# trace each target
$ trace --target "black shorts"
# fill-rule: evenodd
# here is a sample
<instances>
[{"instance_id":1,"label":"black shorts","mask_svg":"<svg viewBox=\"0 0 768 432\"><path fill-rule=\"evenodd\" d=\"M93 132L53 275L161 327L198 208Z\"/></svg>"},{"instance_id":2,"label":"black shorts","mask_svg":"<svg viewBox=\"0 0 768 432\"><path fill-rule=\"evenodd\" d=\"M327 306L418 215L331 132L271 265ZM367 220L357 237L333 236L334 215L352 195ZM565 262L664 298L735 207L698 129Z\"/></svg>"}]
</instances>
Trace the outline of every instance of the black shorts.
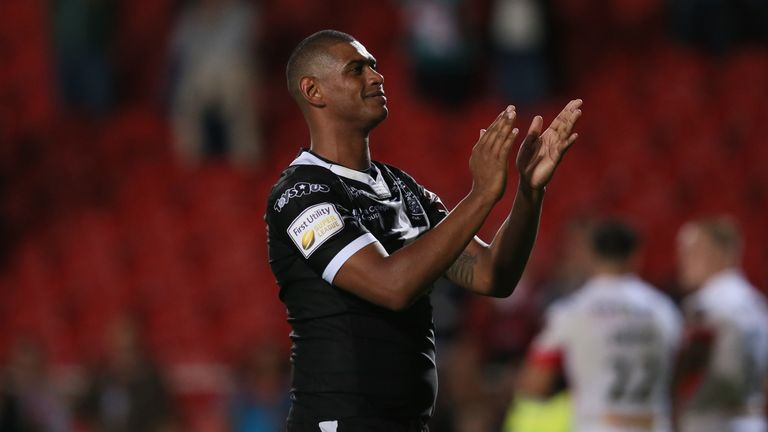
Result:
<instances>
[{"instance_id":1,"label":"black shorts","mask_svg":"<svg viewBox=\"0 0 768 432\"><path fill-rule=\"evenodd\" d=\"M334 426L331 422L322 430L319 423L293 420L288 420L286 430L288 432L393 432L429 432L425 419L410 419L404 420L354 417L346 419L338 420Z\"/></svg>"}]
</instances>

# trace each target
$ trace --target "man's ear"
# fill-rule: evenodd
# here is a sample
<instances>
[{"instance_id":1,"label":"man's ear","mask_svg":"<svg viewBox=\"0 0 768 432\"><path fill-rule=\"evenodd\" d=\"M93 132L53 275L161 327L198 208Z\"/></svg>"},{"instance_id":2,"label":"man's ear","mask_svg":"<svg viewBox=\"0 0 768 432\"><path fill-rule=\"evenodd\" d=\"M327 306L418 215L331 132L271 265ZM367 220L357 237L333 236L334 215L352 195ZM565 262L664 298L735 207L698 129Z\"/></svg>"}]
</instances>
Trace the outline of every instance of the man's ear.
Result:
<instances>
[{"instance_id":1,"label":"man's ear","mask_svg":"<svg viewBox=\"0 0 768 432\"><path fill-rule=\"evenodd\" d=\"M306 76L301 78L299 85L300 92L303 98L311 105L317 107L324 107L325 103L323 99L322 93L315 77L310 76Z\"/></svg>"}]
</instances>

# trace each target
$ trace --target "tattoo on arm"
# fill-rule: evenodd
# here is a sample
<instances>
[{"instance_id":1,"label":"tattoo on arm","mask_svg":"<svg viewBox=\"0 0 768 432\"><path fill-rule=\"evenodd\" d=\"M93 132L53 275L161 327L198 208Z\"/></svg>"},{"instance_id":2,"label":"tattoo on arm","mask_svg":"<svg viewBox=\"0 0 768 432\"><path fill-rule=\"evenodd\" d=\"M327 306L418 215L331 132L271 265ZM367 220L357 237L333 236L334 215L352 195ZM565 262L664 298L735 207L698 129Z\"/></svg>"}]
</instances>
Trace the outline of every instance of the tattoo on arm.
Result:
<instances>
[{"instance_id":1,"label":"tattoo on arm","mask_svg":"<svg viewBox=\"0 0 768 432\"><path fill-rule=\"evenodd\" d=\"M468 288L473 285L475 265L478 261L478 257L471 253L464 251L451 266L446 272L446 276L455 283Z\"/></svg>"}]
</instances>

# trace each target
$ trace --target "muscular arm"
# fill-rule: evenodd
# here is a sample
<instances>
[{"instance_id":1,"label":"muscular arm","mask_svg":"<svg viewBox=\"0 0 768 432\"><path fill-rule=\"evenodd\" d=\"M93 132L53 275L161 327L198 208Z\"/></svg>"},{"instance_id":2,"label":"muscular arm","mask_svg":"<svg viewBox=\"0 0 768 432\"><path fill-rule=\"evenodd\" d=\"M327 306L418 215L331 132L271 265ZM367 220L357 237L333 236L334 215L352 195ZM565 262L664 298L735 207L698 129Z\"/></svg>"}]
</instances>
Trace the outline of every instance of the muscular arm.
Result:
<instances>
[{"instance_id":1,"label":"muscular arm","mask_svg":"<svg viewBox=\"0 0 768 432\"><path fill-rule=\"evenodd\" d=\"M476 237L446 272L446 276L455 283L479 294L497 297L505 297L510 295L522 275L534 243L537 231L543 196L543 191L525 190L520 186L511 211L489 246Z\"/></svg>"},{"instance_id":2,"label":"muscular arm","mask_svg":"<svg viewBox=\"0 0 768 432\"><path fill-rule=\"evenodd\" d=\"M506 185L509 152L518 130L513 128L515 117L514 106L501 113L487 131L481 131L481 136L473 150L470 164L473 180L473 190L440 224L408 246L389 256L378 242L368 245L349 258L337 273L334 284L374 303L396 310L407 307L428 289L433 281L448 270L446 275L456 283L481 294L503 296L509 295L519 279L528 260L536 235L544 190L564 154L578 136L571 131L581 112L581 100L572 100L542 134L543 118L536 116L517 155L516 166L520 175L520 183L514 204L509 216L489 247L472 239L502 195Z\"/></svg>"},{"instance_id":3,"label":"muscular arm","mask_svg":"<svg viewBox=\"0 0 768 432\"><path fill-rule=\"evenodd\" d=\"M548 396L554 387L557 376L557 370L552 368L530 362L527 362L523 368L518 378L517 392L524 397L540 399Z\"/></svg>"},{"instance_id":4,"label":"muscular arm","mask_svg":"<svg viewBox=\"0 0 768 432\"><path fill-rule=\"evenodd\" d=\"M494 203L470 194L437 226L409 245L388 256L380 243L376 242L365 247L351 257L341 268L334 281L334 285L344 288L369 301L394 310L402 309L408 306L429 288L431 283L438 278L466 247L491 210Z\"/></svg>"},{"instance_id":5,"label":"muscular arm","mask_svg":"<svg viewBox=\"0 0 768 432\"><path fill-rule=\"evenodd\" d=\"M430 288L432 283L442 274L467 246L497 201L502 197L505 188L509 153L518 130L513 128L515 116L514 108L510 107L499 115L474 147L470 161L473 183L472 190L441 223L409 245L389 256L378 242L368 245L350 257L342 266L332 283L369 301L394 310L406 308Z\"/></svg>"},{"instance_id":6,"label":"muscular arm","mask_svg":"<svg viewBox=\"0 0 768 432\"><path fill-rule=\"evenodd\" d=\"M534 120L518 154L516 165L520 175L520 181L514 203L509 215L496 234L489 247L477 238L471 242L446 273L447 277L455 283L479 294L497 297L505 297L511 294L523 273L535 241L541 212L544 190L564 154L577 137L572 131L580 113L581 100L574 100L569 103L552 123L545 132L541 132L543 119L537 116Z\"/></svg>"}]
</instances>

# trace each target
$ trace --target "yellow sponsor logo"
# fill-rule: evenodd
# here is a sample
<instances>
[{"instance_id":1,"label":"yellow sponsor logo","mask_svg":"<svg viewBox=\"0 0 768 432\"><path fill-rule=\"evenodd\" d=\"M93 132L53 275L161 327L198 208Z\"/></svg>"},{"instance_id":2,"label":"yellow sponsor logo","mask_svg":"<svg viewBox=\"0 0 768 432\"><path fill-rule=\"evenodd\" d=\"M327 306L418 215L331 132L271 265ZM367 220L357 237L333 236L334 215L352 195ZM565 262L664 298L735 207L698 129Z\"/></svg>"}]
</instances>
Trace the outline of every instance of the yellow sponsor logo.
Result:
<instances>
[{"instance_id":1,"label":"yellow sponsor logo","mask_svg":"<svg viewBox=\"0 0 768 432\"><path fill-rule=\"evenodd\" d=\"M314 243L315 241L315 232L313 229L309 229L302 235L301 242L303 249L306 250L310 248Z\"/></svg>"},{"instance_id":2,"label":"yellow sponsor logo","mask_svg":"<svg viewBox=\"0 0 768 432\"><path fill-rule=\"evenodd\" d=\"M341 222L335 215L331 215L321 219L317 221L314 225L314 231L316 231L316 235L322 239L328 232L332 233L337 231L342 228Z\"/></svg>"},{"instance_id":3,"label":"yellow sponsor logo","mask_svg":"<svg viewBox=\"0 0 768 432\"><path fill-rule=\"evenodd\" d=\"M344 221L336 210L334 205L330 203L321 203L313 206L303 211L292 223L288 228L287 232L297 248L306 259L317 249L329 239L344 229Z\"/></svg>"}]
</instances>

